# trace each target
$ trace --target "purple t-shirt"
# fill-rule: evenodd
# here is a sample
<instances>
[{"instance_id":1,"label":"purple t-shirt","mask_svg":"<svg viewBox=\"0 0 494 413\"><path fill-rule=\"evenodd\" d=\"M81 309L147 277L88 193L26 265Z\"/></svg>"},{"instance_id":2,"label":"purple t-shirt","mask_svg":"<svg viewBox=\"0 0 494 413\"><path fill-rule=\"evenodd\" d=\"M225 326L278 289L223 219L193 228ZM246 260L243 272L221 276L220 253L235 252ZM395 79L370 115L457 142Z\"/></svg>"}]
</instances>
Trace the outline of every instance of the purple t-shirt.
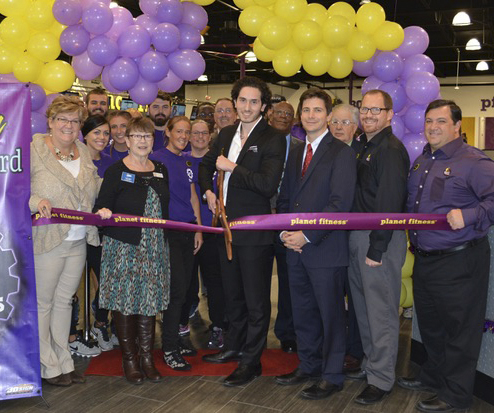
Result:
<instances>
[{"instance_id":1,"label":"purple t-shirt","mask_svg":"<svg viewBox=\"0 0 494 413\"><path fill-rule=\"evenodd\" d=\"M100 154L100 160L93 160L93 163L97 168L98 175L102 178L104 177L104 174L107 168L115 162L108 154L106 154L102 151Z\"/></svg>"},{"instance_id":2,"label":"purple t-shirt","mask_svg":"<svg viewBox=\"0 0 494 413\"><path fill-rule=\"evenodd\" d=\"M124 158L128 155L128 151L120 152L114 149L112 145L108 145L102 152L109 156L112 159L113 163L114 163Z\"/></svg>"},{"instance_id":3,"label":"purple t-shirt","mask_svg":"<svg viewBox=\"0 0 494 413\"><path fill-rule=\"evenodd\" d=\"M185 222L195 222L196 220L192 206L190 202L191 192L190 185L192 181L190 177L192 174L191 168L192 164L184 156L176 155L167 149L163 148L148 156L150 159L158 161L164 164L168 170L170 199L169 208L169 219L174 221Z\"/></svg>"}]
</instances>

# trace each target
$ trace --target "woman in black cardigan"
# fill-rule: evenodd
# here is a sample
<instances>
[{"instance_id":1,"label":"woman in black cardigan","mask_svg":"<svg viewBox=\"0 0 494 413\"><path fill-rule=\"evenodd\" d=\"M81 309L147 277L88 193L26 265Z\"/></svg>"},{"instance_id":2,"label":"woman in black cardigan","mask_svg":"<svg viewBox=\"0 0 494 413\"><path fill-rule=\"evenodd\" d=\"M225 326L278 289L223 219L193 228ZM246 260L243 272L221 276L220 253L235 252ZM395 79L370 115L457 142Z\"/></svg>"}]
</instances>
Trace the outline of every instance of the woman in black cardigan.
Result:
<instances>
[{"instance_id":1,"label":"woman in black cardigan","mask_svg":"<svg viewBox=\"0 0 494 413\"><path fill-rule=\"evenodd\" d=\"M106 227L104 230L100 288L100 307L110 309L117 328L117 334L123 355L123 366L127 380L134 384L141 384L145 377L154 382L161 381L162 377L155 368L152 354L155 331L155 315L167 308L169 301L170 273L168 244L164 231L156 228L122 227ZM148 118L136 118L129 122L126 133L126 142L129 148L128 156L108 168L94 209L107 208L114 212L156 218L168 218L169 191L168 186L168 173L166 167L160 163L149 160L148 156L153 146L154 134L154 126Z\"/></svg>"}]
</instances>

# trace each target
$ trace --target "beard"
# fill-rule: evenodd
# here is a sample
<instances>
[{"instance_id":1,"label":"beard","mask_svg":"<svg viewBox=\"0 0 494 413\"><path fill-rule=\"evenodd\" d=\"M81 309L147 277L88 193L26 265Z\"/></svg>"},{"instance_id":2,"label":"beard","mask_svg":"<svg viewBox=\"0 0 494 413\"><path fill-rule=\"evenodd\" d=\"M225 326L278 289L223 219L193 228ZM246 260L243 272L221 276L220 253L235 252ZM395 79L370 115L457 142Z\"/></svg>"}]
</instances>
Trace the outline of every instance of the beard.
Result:
<instances>
[{"instance_id":1,"label":"beard","mask_svg":"<svg viewBox=\"0 0 494 413\"><path fill-rule=\"evenodd\" d=\"M162 115L161 114L154 116L150 116L151 120L154 122L155 126L156 126L160 127L165 125L168 119L165 115Z\"/></svg>"}]
</instances>

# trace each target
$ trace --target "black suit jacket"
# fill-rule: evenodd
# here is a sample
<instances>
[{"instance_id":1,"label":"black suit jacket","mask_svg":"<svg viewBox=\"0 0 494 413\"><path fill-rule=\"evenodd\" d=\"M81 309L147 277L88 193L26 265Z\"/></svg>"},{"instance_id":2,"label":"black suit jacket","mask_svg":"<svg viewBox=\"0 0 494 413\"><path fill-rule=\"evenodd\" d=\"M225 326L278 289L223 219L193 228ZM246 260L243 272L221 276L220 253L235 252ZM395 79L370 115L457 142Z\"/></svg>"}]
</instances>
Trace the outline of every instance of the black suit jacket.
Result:
<instances>
[{"instance_id":1,"label":"black suit jacket","mask_svg":"<svg viewBox=\"0 0 494 413\"><path fill-rule=\"evenodd\" d=\"M225 206L228 220L248 215L271 214L270 199L277 191L282 174L286 150L286 141L284 135L268 125L266 121L262 118L249 135L236 161L237 165L230 177L228 184L227 202ZM208 190L214 191L212 181L213 176L216 169L216 158L222 154L228 158L229 149L238 126L234 125L223 128L202 161L199 166L199 183L202 195ZM233 231L233 245L267 245L273 243L273 233L269 231Z\"/></svg>"},{"instance_id":2,"label":"black suit jacket","mask_svg":"<svg viewBox=\"0 0 494 413\"><path fill-rule=\"evenodd\" d=\"M335 138L328 132L321 141L315 152L304 177L301 177L302 164L305 145L298 145L289 155L277 205L278 213L329 212L343 212L350 211L353 201L356 182L356 166L355 153L349 146ZM348 265L348 235L346 230L303 230L304 235L311 241L302 248L302 254L289 249L287 253L287 264L294 265L301 261L307 268L320 268L342 266Z\"/></svg>"}]
</instances>

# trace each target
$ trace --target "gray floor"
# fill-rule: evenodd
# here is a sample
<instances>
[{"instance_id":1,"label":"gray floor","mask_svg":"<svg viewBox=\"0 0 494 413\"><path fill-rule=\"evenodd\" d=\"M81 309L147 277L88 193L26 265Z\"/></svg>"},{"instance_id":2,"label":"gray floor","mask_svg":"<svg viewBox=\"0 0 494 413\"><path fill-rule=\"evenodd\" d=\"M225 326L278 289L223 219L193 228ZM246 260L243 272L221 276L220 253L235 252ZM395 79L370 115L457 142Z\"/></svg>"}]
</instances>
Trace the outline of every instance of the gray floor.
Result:
<instances>
[{"instance_id":1,"label":"gray floor","mask_svg":"<svg viewBox=\"0 0 494 413\"><path fill-rule=\"evenodd\" d=\"M304 386L286 387L276 385L272 377L260 377L244 387L236 388L226 388L221 383L222 377L166 377L163 383L155 384L147 382L140 386L134 386L127 383L124 378L88 376L86 384L73 386L69 388L59 388L43 384L43 396L51 406L49 410L41 398L34 398L0 401L0 411L12 413L45 411L67 413L114 413L168 412L189 413L258 413L282 412L299 413L357 413L372 412L401 413L416 412L414 407L418 400L428 397L428 393L411 393L396 386L390 396L381 403L368 407L364 407L354 403L353 399L364 387L365 383L346 381L343 391L325 400L311 401L301 399L298 394ZM397 375L412 375L417 367L409 363L411 321L402 318L401 326L399 359L397 365ZM207 320L195 320L192 326L192 341L196 346L205 348L207 341ZM271 325L268 340L268 347L273 348L279 347L279 343L274 336L272 329L276 312L277 279L274 275L272 297L273 307ZM475 413L494 413L494 406L476 399L470 412ZM87 360L76 358L76 369L83 371L87 365ZM201 299L200 312L207 319L206 299Z\"/></svg>"}]
</instances>

